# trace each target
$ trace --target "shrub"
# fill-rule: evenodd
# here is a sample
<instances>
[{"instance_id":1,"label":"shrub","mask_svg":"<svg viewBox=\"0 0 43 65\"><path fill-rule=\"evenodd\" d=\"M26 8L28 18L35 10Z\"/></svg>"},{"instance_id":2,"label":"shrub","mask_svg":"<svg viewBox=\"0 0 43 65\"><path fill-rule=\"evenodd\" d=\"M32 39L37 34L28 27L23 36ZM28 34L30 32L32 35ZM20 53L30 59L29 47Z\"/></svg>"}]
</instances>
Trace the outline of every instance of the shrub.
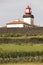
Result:
<instances>
[{"instance_id":1,"label":"shrub","mask_svg":"<svg viewBox=\"0 0 43 65\"><path fill-rule=\"evenodd\" d=\"M16 61L19 62L19 61L23 61L23 62L43 62L43 56L42 55L43 55L43 52L39 52L37 51L37 52L0 52L0 62L2 60L5 62L6 59L6 63L9 58L9 61L13 61L14 60L15 63ZM3 60L4 59L4 60ZM15 60L14 59L15 59Z\"/></svg>"},{"instance_id":2,"label":"shrub","mask_svg":"<svg viewBox=\"0 0 43 65\"><path fill-rule=\"evenodd\" d=\"M18 37L23 36L19 33L16 33L15 36L16 37Z\"/></svg>"},{"instance_id":3,"label":"shrub","mask_svg":"<svg viewBox=\"0 0 43 65\"><path fill-rule=\"evenodd\" d=\"M43 52L37 52L39 51L35 52L0 52L0 57L6 58L7 57L11 58L10 57L16 58L17 56L20 57L24 57L29 56L27 57L32 56L32 57L39 56L43 56Z\"/></svg>"}]
</instances>

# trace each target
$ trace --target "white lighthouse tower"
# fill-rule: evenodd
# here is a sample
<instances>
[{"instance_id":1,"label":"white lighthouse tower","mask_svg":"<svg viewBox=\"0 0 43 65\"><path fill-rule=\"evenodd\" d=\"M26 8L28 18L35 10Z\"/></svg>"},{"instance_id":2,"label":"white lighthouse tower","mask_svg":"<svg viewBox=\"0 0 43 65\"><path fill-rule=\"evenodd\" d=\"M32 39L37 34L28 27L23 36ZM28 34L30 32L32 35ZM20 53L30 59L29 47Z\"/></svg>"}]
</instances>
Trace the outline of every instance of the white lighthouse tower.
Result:
<instances>
[{"instance_id":1,"label":"white lighthouse tower","mask_svg":"<svg viewBox=\"0 0 43 65\"><path fill-rule=\"evenodd\" d=\"M32 15L31 9L32 8L28 5L25 10L25 14L23 16L23 21L29 24L34 25L34 15Z\"/></svg>"}]
</instances>

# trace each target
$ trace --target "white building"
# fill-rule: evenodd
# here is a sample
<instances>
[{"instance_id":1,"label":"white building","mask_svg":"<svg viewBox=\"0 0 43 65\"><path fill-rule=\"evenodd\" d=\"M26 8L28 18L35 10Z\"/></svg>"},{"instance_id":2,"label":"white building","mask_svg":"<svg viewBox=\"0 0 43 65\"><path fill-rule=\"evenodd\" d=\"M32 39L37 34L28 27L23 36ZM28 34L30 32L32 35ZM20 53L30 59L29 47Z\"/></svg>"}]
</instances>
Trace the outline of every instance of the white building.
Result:
<instances>
[{"instance_id":1,"label":"white building","mask_svg":"<svg viewBox=\"0 0 43 65\"><path fill-rule=\"evenodd\" d=\"M28 23L21 21L17 20L19 21L16 21L10 22L6 24L7 26L7 28L19 28L28 27Z\"/></svg>"},{"instance_id":2,"label":"white building","mask_svg":"<svg viewBox=\"0 0 43 65\"><path fill-rule=\"evenodd\" d=\"M34 25L34 15L32 15L31 8L30 6L27 6L25 10L25 14L23 16L23 21L28 23L29 24Z\"/></svg>"},{"instance_id":3,"label":"white building","mask_svg":"<svg viewBox=\"0 0 43 65\"><path fill-rule=\"evenodd\" d=\"M40 27L36 25L34 25L34 15L32 15L31 11L31 7L29 6L27 6L25 10L25 14L23 16L23 20L21 21L22 20L17 20L7 23L6 26L2 27L5 28L17 28L30 27Z\"/></svg>"},{"instance_id":4,"label":"white building","mask_svg":"<svg viewBox=\"0 0 43 65\"><path fill-rule=\"evenodd\" d=\"M18 20L10 22L6 24L7 28L15 28L20 27L18 28L24 27L28 27L32 25L34 25L34 17L31 12L31 7L29 6L27 6L25 12L25 14L23 16L23 21Z\"/></svg>"}]
</instances>

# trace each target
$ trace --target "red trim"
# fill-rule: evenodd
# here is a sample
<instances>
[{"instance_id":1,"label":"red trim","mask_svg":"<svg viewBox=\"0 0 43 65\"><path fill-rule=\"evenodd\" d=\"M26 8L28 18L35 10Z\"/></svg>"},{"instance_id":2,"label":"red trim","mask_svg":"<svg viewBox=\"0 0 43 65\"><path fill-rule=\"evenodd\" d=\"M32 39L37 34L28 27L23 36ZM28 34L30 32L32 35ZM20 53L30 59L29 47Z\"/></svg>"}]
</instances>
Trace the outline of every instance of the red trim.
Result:
<instances>
[{"instance_id":1,"label":"red trim","mask_svg":"<svg viewBox=\"0 0 43 65\"><path fill-rule=\"evenodd\" d=\"M8 24L28 24L28 23L21 21L14 21L7 23Z\"/></svg>"},{"instance_id":2,"label":"red trim","mask_svg":"<svg viewBox=\"0 0 43 65\"><path fill-rule=\"evenodd\" d=\"M31 7L29 5L25 8L27 9L31 9Z\"/></svg>"}]
</instances>

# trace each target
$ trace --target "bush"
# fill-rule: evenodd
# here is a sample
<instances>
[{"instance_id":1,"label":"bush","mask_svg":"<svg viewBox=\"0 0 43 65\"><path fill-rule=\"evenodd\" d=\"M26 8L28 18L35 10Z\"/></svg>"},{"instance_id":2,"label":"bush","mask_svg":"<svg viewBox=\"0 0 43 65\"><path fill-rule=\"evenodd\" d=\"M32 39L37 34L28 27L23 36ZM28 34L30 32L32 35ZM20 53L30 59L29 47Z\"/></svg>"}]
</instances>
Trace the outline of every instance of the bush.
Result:
<instances>
[{"instance_id":1,"label":"bush","mask_svg":"<svg viewBox=\"0 0 43 65\"><path fill-rule=\"evenodd\" d=\"M16 33L15 36L16 37L18 37L23 36L19 33Z\"/></svg>"},{"instance_id":2,"label":"bush","mask_svg":"<svg viewBox=\"0 0 43 65\"><path fill-rule=\"evenodd\" d=\"M7 58L5 57L10 57L8 58L13 57L13 58L20 57L25 57L29 56L27 57L33 56L31 57L39 56L43 56L43 52L37 52L39 51L35 52L0 52L0 57Z\"/></svg>"},{"instance_id":3,"label":"bush","mask_svg":"<svg viewBox=\"0 0 43 65\"><path fill-rule=\"evenodd\" d=\"M20 62L18 61L29 62L43 62L43 52L37 52L39 51L35 52L0 52L0 62L2 59L2 62L5 61L3 62L7 61L5 62L9 61L13 61L14 59L14 62ZM3 61L3 59L4 59L4 60ZM9 60L8 61L8 59L9 59Z\"/></svg>"}]
</instances>

